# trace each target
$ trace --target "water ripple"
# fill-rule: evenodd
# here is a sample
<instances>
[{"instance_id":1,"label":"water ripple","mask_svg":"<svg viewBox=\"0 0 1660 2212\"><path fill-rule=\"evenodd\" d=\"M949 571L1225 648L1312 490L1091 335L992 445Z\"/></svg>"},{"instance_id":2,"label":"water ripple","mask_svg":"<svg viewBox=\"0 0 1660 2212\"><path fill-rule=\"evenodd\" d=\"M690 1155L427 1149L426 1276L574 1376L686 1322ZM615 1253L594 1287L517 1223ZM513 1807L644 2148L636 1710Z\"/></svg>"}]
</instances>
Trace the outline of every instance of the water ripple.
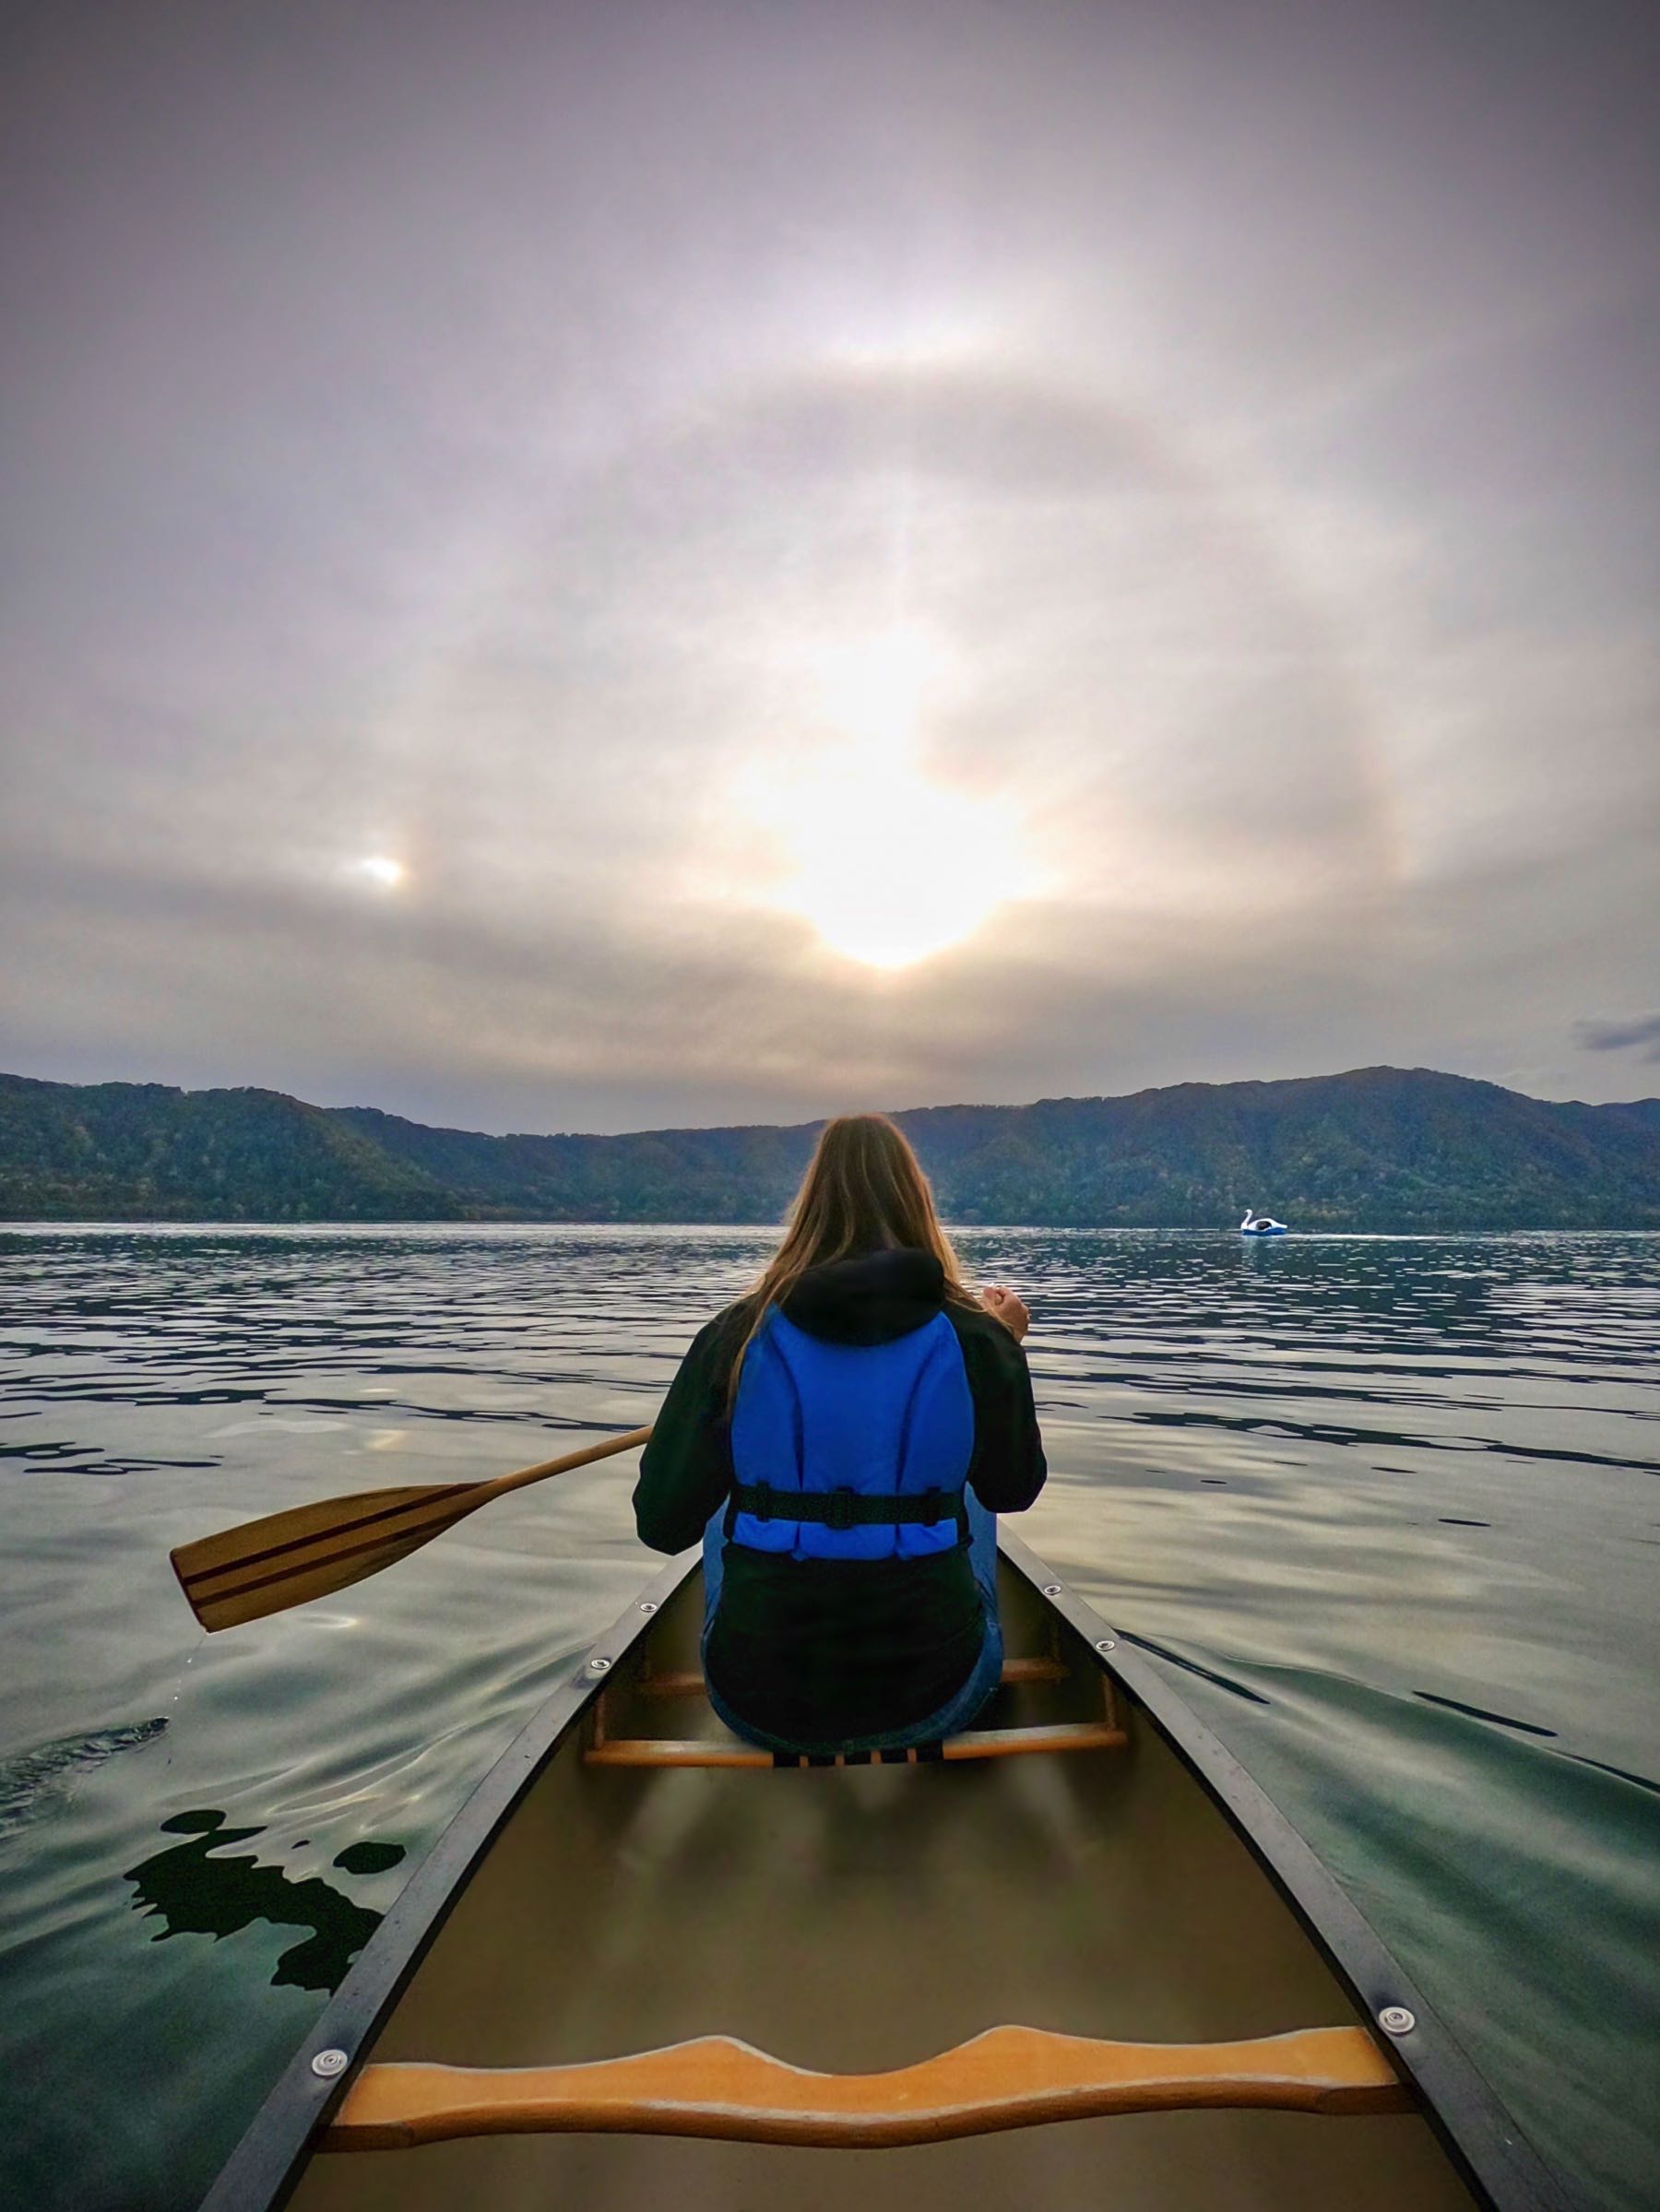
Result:
<instances>
[{"instance_id":1,"label":"water ripple","mask_svg":"<svg viewBox=\"0 0 1660 2212\"><path fill-rule=\"evenodd\" d=\"M507 1498L373 1582L214 1640L195 1630L165 1564L172 1544L308 1497L498 1472L650 1419L689 1336L754 1272L772 1240L755 1230L520 1227L77 1229L0 1233L0 1474L6 1524L0 1686L0 1848L6 1852L8 2004L0 2024L0 2196L67 2212L93 2193L184 2212L345 1964L491 1758L651 1568L629 1525L630 1461ZM1020 1284L1037 1317L1031 1349L1053 1479L1023 1532L1180 1686L1312 1838L1595 2212L1630 2212L1649 2200L1643 2109L1660 2109L1660 1815L1654 1683L1660 1236L1301 1237L1261 1248L1224 1236L982 1230L962 1239L978 1277Z\"/></svg>"}]
</instances>

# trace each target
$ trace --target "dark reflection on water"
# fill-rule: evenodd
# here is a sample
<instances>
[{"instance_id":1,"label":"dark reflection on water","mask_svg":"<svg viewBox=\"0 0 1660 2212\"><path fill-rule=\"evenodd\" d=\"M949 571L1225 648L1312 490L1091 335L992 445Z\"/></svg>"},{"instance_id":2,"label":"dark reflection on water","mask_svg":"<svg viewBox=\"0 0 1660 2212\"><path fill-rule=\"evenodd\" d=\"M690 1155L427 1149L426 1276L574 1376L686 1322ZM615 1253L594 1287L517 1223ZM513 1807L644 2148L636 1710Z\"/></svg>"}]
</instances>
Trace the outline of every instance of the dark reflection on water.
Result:
<instances>
[{"instance_id":1,"label":"dark reflection on water","mask_svg":"<svg viewBox=\"0 0 1660 2212\"><path fill-rule=\"evenodd\" d=\"M491 1758L652 1567L630 1528L631 1461L601 1466L503 1501L368 1584L209 1640L194 1627L165 1564L172 1545L305 1499L495 1473L649 1420L689 1337L754 1272L771 1239L746 1230L443 1228L0 1233L0 1879L7 1922L0 1961L0 2200L49 2211L187 2212L354 1953ZM1298 1822L1593 2212L1652 2212L1660 2090L1660 1761L1654 1684L1660 1670L1660 1236L1354 1238L976 1231L962 1240L976 1278L1017 1283L1036 1315L1030 1349L1053 1479L1020 1532L1161 1667Z\"/></svg>"},{"instance_id":2,"label":"dark reflection on water","mask_svg":"<svg viewBox=\"0 0 1660 2212\"><path fill-rule=\"evenodd\" d=\"M383 1916L354 1902L317 1876L294 1881L278 1866L263 1863L255 1856L222 1856L225 1847L249 1840L264 1832L258 1828L229 1828L220 1810L183 1811L160 1823L163 1832L186 1835L191 1839L152 1855L126 1872L124 1878L136 1886L135 1909L163 1920L155 1940L189 1934L222 1938L260 1922L310 1930L310 1937L282 1953L270 1978L273 1985L332 1993ZM380 1872L397 1864L405 1855L403 1846L364 1843L338 1853L333 1864L349 1872Z\"/></svg>"}]
</instances>

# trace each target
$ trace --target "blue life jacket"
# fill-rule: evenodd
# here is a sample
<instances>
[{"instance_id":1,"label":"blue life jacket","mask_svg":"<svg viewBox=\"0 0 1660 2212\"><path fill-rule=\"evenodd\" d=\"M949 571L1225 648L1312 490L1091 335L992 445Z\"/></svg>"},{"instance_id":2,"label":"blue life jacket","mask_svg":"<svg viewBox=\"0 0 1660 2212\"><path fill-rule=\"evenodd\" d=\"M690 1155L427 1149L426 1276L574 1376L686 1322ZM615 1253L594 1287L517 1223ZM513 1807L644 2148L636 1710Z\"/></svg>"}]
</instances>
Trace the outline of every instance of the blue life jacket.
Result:
<instances>
[{"instance_id":1,"label":"blue life jacket","mask_svg":"<svg viewBox=\"0 0 1660 2212\"><path fill-rule=\"evenodd\" d=\"M957 1334L943 1311L909 1332L876 1344L845 1344L808 1333L774 1307L744 1355L731 1423L731 1446L736 1485L725 1524L729 1539L754 1550L808 1559L915 1559L949 1550L967 1541L963 1493L976 1437L973 1402ZM790 1511L791 1500L811 1500L810 1518Z\"/></svg>"}]
</instances>

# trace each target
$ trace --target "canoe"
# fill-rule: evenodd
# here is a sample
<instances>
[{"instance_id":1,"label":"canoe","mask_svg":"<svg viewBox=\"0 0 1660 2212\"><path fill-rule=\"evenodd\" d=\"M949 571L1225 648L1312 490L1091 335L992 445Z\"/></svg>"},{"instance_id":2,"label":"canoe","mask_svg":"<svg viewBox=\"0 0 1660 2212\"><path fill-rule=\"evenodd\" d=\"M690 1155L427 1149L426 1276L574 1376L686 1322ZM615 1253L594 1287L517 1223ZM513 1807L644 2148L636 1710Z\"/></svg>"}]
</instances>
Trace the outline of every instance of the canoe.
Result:
<instances>
[{"instance_id":1,"label":"canoe","mask_svg":"<svg viewBox=\"0 0 1660 2212\"><path fill-rule=\"evenodd\" d=\"M1565 2212L1565 2202L1487 2083L1303 1840L1147 1660L1006 1533L1000 1555L1006 1679L978 1729L923 1752L836 1763L780 1761L731 1737L711 1715L697 1668L702 1574L695 1555L671 1565L574 1664L563 1686L483 1779L386 1915L219 2175L204 2212L645 2212L804 2203L827 2212Z\"/></svg>"}]
</instances>

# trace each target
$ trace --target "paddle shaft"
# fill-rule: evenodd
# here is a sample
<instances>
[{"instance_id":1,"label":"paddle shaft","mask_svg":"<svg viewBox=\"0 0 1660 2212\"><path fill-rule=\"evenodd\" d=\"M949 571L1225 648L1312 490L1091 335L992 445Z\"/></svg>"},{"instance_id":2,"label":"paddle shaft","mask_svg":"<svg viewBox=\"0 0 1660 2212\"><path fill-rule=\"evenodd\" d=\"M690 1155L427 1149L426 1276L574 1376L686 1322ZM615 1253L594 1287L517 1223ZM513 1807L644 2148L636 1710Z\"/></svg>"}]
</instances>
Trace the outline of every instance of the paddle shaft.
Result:
<instances>
[{"instance_id":1,"label":"paddle shaft","mask_svg":"<svg viewBox=\"0 0 1660 2212\"><path fill-rule=\"evenodd\" d=\"M492 1499L551 1476L565 1473L646 1443L653 1433L650 1425L562 1456L480 1483L468 1509L489 1503Z\"/></svg>"},{"instance_id":2,"label":"paddle shaft","mask_svg":"<svg viewBox=\"0 0 1660 2212\"><path fill-rule=\"evenodd\" d=\"M438 1533L501 1496L540 1481L570 1472L647 1443L653 1432L650 1425L564 1455L475 1484L453 1501L447 1519L433 1532Z\"/></svg>"}]
</instances>

